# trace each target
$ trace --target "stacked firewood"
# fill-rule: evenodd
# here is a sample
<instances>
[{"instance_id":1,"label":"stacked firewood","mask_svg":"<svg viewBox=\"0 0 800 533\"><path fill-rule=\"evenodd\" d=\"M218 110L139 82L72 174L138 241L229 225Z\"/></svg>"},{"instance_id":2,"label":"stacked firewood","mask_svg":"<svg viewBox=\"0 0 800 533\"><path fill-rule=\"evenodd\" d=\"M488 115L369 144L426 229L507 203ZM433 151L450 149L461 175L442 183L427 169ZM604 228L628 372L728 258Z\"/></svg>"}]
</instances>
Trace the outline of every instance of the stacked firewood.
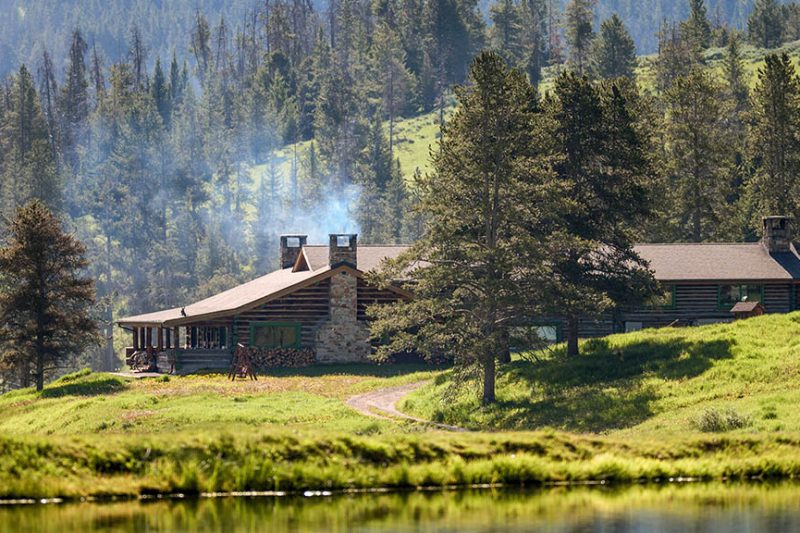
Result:
<instances>
[{"instance_id":1,"label":"stacked firewood","mask_svg":"<svg viewBox=\"0 0 800 533\"><path fill-rule=\"evenodd\" d=\"M157 357L154 350L144 350L133 353L129 360L128 364L134 372L144 372L157 371Z\"/></svg>"},{"instance_id":2,"label":"stacked firewood","mask_svg":"<svg viewBox=\"0 0 800 533\"><path fill-rule=\"evenodd\" d=\"M278 348L269 349L253 347L240 347L239 350L246 350L253 364L257 368L267 368L282 367L295 368L309 366L315 363L315 352L310 349Z\"/></svg>"}]
</instances>

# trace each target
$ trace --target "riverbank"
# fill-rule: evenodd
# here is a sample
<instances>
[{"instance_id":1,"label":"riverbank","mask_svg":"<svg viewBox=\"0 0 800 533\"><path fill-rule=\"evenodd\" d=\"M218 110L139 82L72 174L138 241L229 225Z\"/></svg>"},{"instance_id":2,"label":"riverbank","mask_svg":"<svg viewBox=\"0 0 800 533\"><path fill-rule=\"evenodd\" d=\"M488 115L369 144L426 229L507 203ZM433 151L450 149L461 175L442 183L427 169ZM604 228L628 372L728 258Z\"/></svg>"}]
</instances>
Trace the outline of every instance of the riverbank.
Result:
<instances>
[{"instance_id":1,"label":"riverbank","mask_svg":"<svg viewBox=\"0 0 800 533\"><path fill-rule=\"evenodd\" d=\"M0 499L34 498L137 497L144 495L255 491L303 492L309 490L345 491L355 489L414 489L428 487L460 487L485 484L532 487L553 484L597 482L620 484L665 482L679 478L702 480L771 480L800 478L800 437L790 435L701 437L647 441L632 441L560 433L466 434L439 432L370 436L299 433L253 432L209 435L185 433L133 436L30 437L0 438Z\"/></svg>"}]
</instances>

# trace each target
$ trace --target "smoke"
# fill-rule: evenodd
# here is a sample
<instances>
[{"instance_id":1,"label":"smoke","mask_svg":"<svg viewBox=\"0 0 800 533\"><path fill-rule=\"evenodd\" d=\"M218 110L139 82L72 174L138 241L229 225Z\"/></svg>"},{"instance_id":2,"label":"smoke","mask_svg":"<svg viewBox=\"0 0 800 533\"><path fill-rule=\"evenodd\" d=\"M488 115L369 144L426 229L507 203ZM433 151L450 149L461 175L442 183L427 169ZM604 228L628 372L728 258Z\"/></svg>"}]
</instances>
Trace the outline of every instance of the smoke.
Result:
<instances>
[{"instance_id":1,"label":"smoke","mask_svg":"<svg viewBox=\"0 0 800 533\"><path fill-rule=\"evenodd\" d=\"M353 184L334 189L328 185L322 193L322 197L309 206L307 202L300 202L300 206L292 210L289 218L279 232L279 234L301 234L308 235L309 244L327 244L329 235L333 233L359 233L359 225L356 219L355 210L361 195L361 187Z\"/></svg>"}]
</instances>

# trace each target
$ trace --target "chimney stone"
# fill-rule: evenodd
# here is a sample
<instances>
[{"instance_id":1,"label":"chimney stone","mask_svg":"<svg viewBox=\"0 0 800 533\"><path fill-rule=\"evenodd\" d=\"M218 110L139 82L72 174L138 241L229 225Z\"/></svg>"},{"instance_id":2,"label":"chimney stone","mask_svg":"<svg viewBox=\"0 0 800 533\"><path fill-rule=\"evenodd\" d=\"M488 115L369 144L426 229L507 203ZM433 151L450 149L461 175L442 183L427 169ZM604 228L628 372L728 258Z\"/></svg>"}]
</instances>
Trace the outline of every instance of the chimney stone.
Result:
<instances>
[{"instance_id":1,"label":"chimney stone","mask_svg":"<svg viewBox=\"0 0 800 533\"><path fill-rule=\"evenodd\" d=\"M334 267L340 264L345 263L357 269L357 234L329 234L329 266Z\"/></svg>"},{"instance_id":2,"label":"chimney stone","mask_svg":"<svg viewBox=\"0 0 800 533\"><path fill-rule=\"evenodd\" d=\"M281 269L291 268L293 266L307 241L307 235L280 235L280 261Z\"/></svg>"},{"instance_id":3,"label":"chimney stone","mask_svg":"<svg viewBox=\"0 0 800 533\"><path fill-rule=\"evenodd\" d=\"M769 216L762 219L763 227L763 234L762 241L763 245L769 253L790 252L792 238L790 224L790 218L786 216Z\"/></svg>"}]
</instances>

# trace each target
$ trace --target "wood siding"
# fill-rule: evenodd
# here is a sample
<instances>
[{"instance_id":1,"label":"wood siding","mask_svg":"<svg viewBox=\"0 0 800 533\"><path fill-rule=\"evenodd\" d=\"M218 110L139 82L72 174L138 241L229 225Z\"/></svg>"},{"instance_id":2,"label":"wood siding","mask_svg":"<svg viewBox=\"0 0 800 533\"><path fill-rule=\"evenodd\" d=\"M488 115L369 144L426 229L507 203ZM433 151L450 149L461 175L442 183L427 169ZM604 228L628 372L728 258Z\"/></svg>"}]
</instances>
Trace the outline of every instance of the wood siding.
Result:
<instances>
[{"instance_id":1,"label":"wood siding","mask_svg":"<svg viewBox=\"0 0 800 533\"><path fill-rule=\"evenodd\" d=\"M680 326L694 325L697 321L710 320L732 320L733 316L728 307L719 307L719 286L726 285L748 284L748 282L727 282L718 284L697 284L675 285L675 303L674 308L662 309L641 309L633 311L621 312L619 316L619 331L624 331L624 321L642 322L643 327L662 327L674 324ZM764 298L762 303L767 313L786 313L794 310L796 299L792 298L793 285L788 283L764 283Z\"/></svg>"},{"instance_id":2,"label":"wood siding","mask_svg":"<svg viewBox=\"0 0 800 533\"><path fill-rule=\"evenodd\" d=\"M367 319L366 314L366 309L369 305L393 303L401 299L401 297L392 291L380 289L376 287L368 285L363 279L358 279L357 294L358 294L357 309L357 314L358 320L363 321Z\"/></svg>"},{"instance_id":3,"label":"wood siding","mask_svg":"<svg viewBox=\"0 0 800 533\"><path fill-rule=\"evenodd\" d=\"M317 328L329 317L329 298L330 280L326 279L316 284L298 290L282 298L267 303L257 308L243 312L236 316L234 320L236 325L237 342L248 345L250 340L250 327L252 323L266 322L301 323L301 347L313 347Z\"/></svg>"},{"instance_id":4,"label":"wood siding","mask_svg":"<svg viewBox=\"0 0 800 533\"><path fill-rule=\"evenodd\" d=\"M235 341L247 345L250 341L250 328L252 324L264 322L297 323L301 324L301 346L305 348L313 348L315 344L317 329L330 318L330 278L298 290L286 296L250 310L242 312L235 317L190 325L188 326L227 326L231 332L235 330ZM366 320L366 309L369 305L394 302L402 298L396 293L371 286L359 278L357 288L357 318L361 321Z\"/></svg>"}]
</instances>

